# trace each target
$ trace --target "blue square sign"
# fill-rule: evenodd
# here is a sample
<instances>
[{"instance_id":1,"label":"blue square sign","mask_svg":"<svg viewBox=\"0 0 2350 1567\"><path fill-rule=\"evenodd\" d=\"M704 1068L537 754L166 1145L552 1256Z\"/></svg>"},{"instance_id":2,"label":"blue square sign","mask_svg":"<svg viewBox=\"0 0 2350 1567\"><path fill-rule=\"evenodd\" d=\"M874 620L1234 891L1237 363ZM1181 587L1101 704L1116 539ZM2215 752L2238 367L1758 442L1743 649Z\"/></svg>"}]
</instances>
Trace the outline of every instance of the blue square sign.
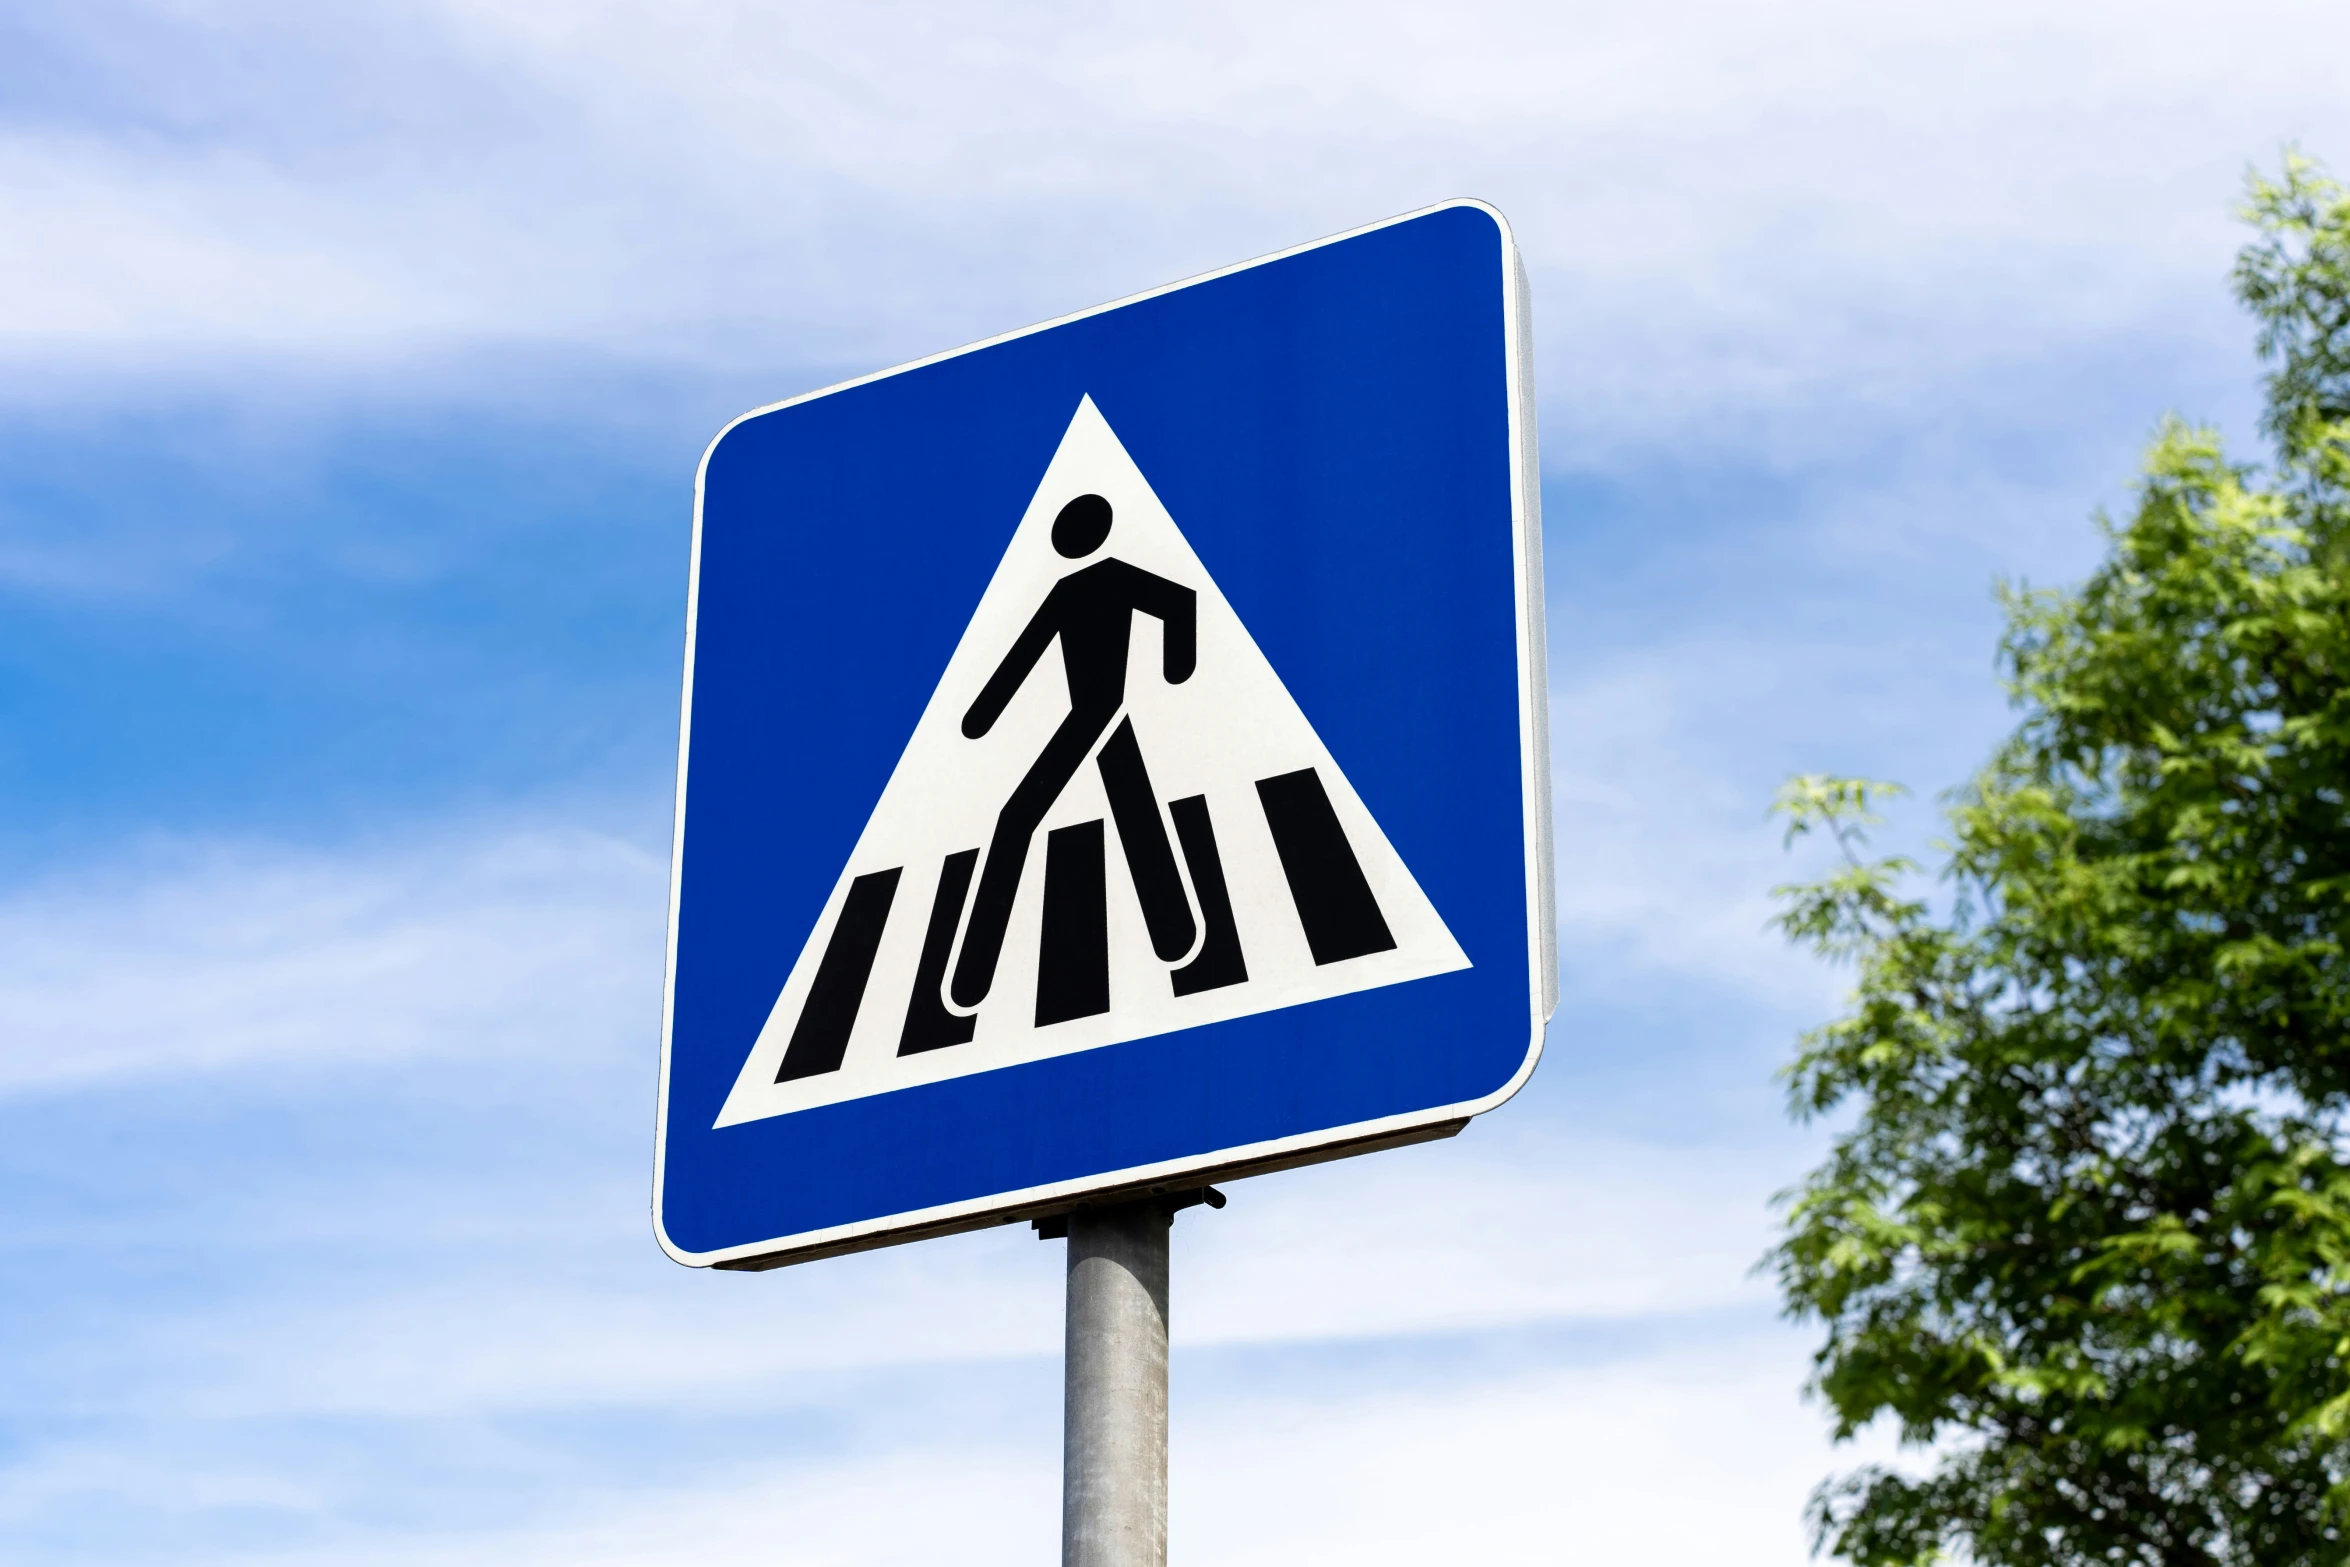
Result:
<instances>
[{"instance_id":1,"label":"blue square sign","mask_svg":"<svg viewBox=\"0 0 2350 1567\"><path fill-rule=\"evenodd\" d=\"M1539 520L1523 271L1497 211L1454 202L746 414L711 443L698 480L656 1163L656 1233L680 1263L758 1268L1449 1134L1526 1080L1554 1000Z\"/></svg>"}]
</instances>

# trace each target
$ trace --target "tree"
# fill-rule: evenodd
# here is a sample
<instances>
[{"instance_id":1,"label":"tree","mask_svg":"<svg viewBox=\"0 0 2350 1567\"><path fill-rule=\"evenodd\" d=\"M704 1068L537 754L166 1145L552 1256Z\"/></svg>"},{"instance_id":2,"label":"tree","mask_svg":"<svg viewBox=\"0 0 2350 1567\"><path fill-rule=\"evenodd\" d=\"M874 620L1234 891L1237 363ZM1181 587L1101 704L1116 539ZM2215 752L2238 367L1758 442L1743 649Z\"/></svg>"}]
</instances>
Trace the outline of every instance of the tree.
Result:
<instances>
[{"instance_id":1,"label":"tree","mask_svg":"<svg viewBox=\"0 0 2350 1567\"><path fill-rule=\"evenodd\" d=\"M1790 1315L1825 1325L1812 1382L1841 1439L1883 1418L1920 1449L1917 1464L1865 1468L1823 1484L1810 1504L1818 1545L1858 1564L2302 1564L2350 1560L2350 684L2350 192L2292 154L2277 179L2252 178L2234 291L2259 320L2271 462L2232 463L2214 432L2166 422L2150 447L2133 515L2100 522L2109 552L2085 584L2063 591L2003 588L2002 667L2019 720L1979 775L1949 798L1941 895L1913 891L1913 864L1864 854L1879 784L1823 777L1797 778L1780 795L1790 838L1818 831L1844 851L1839 871L1782 892L1784 931L1858 971L1849 1010L1806 1038L1786 1074L1793 1112L1836 1128L1826 1160L1788 1194L1773 1265Z\"/></svg>"}]
</instances>

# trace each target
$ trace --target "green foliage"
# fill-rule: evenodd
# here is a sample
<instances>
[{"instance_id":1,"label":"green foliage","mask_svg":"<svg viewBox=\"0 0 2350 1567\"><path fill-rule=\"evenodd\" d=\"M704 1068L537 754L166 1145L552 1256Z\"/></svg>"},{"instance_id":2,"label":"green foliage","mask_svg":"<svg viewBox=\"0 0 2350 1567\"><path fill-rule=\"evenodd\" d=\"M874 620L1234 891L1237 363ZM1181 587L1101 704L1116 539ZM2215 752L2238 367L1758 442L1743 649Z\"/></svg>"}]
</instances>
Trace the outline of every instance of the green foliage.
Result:
<instances>
[{"instance_id":1,"label":"green foliage","mask_svg":"<svg viewBox=\"0 0 2350 1567\"><path fill-rule=\"evenodd\" d=\"M2263 237L2240 254L2234 277L2236 293L2261 321L2260 353L2278 365L2267 381L2268 413L2263 426L2279 443L2289 461L2340 487L2350 432L2350 194L2298 154L2288 153L2281 180L2253 179L2244 215L2260 227Z\"/></svg>"},{"instance_id":2,"label":"green foliage","mask_svg":"<svg viewBox=\"0 0 2350 1567\"><path fill-rule=\"evenodd\" d=\"M1826 1326L1813 1381L1842 1437L1884 1419L1922 1448L1918 1465L1865 1469L1825 1485L1812 1502L1820 1543L1859 1564L2315 1564L2350 1560L2350 740L2350 193L2294 157L2277 181L2254 179L2247 213L2261 233L2239 258L2235 289L2261 322L2276 462L2265 470L2230 463L2212 432L2167 423L2151 447L2133 516L2105 530L2108 558L2072 591L2004 589L2003 663L2020 722L1978 777L1950 802L1942 899L1906 896L1907 864L1863 858L1861 832L1884 785L1810 776L1781 792L1791 837L1820 830L1845 851L1826 880L1781 890L1788 935L1857 969L1850 1010L1808 1037L1787 1075L1793 1110L1839 1128L1827 1160L1786 1197L1785 1233L1772 1259L1790 1313Z\"/></svg>"}]
</instances>

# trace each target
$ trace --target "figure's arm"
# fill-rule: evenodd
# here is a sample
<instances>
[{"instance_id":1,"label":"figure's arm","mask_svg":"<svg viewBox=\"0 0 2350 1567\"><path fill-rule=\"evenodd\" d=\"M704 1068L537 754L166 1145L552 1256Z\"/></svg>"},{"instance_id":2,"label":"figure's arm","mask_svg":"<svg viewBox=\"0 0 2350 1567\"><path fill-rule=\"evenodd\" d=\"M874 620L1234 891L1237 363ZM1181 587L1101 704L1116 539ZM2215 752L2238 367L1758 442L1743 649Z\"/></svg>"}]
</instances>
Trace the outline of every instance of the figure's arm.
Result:
<instances>
[{"instance_id":1,"label":"figure's arm","mask_svg":"<svg viewBox=\"0 0 2350 1567\"><path fill-rule=\"evenodd\" d=\"M1130 567L1130 592L1136 608L1161 620L1163 627L1164 677L1169 684L1180 684L1188 680L1196 668L1196 591L1144 570Z\"/></svg>"},{"instance_id":2,"label":"figure's arm","mask_svg":"<svg viewBox=\"0 0 2350 1567\"><path fill-rule=\"evenodd\" d=\"M988 733L1057 634L1059 592L1057 586L1036 612L964 716L960 727L967 738L976 739Z\"/></svg>"}]
</instances>

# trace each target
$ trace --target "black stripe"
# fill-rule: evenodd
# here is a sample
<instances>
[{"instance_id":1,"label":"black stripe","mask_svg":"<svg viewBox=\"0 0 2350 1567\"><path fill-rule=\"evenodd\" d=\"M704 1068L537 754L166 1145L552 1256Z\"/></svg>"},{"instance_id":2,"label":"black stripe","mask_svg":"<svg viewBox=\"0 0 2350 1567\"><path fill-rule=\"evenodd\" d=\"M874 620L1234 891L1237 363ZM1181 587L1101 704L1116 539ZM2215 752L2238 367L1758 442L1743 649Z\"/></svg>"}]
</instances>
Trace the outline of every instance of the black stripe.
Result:
<instances>
[{"instance_id":1,"label":"black stripe","mask_svg":"<svg viewBox=\"0 0 2350 1567\"><path fill-rule=\"evenodd\" d=\"M1322 965L1395 948L1396 944L1315 770L1307 768L1255 783L1315 964Z\"/></svg>"},{"instance_id":2,"label":"black stripe","mask_svg":"<svg viewBox=\"0 0 2350 1567\"><path fill-rule=\"evenodd\" d=\"M1037 1027L1107 1012L1110 1007L1104 853L1104 823L1099 819L1054 830L1048 834L1034 1022Z\"/></svg>"},{"instance_id":3,"label":"black stripe","mask_svg":"<svg viewBox=\"0 0 2350 1567\"><path fill-rule=\"evenodd\" d=\"M1208 806L1203 794L1171 802L1169 807L1207 928L1200 950L1190 963L1174 971L1172 981L1174 995L1183 996L1247 981L1248 974L1234 919Z\"/></svg>"},{"instance_id":4,"label":"black stripe","mask_svg":"<svg viewBox=\"0 0 2350 1567\"><path fill-rule=\"evenodd\" d=\"M971 849L946 856L925 932L924 942L897 1052L902 1056L969 1042L975 1035L976 1015L956 1015L945 1007L941 995L948 959L980 850Z\"/></svg>"},{"instance_id":5,"label":"black stripe","mask_svg":"<svg viewBox=\"0 0 2350 1567\"><path fill-rule=\"evenodd\" d=\"M779 1083L833 1072L841 1066L903 867L858 876L851 884L775 1080Z\"/></svg>"}]
</instances>

